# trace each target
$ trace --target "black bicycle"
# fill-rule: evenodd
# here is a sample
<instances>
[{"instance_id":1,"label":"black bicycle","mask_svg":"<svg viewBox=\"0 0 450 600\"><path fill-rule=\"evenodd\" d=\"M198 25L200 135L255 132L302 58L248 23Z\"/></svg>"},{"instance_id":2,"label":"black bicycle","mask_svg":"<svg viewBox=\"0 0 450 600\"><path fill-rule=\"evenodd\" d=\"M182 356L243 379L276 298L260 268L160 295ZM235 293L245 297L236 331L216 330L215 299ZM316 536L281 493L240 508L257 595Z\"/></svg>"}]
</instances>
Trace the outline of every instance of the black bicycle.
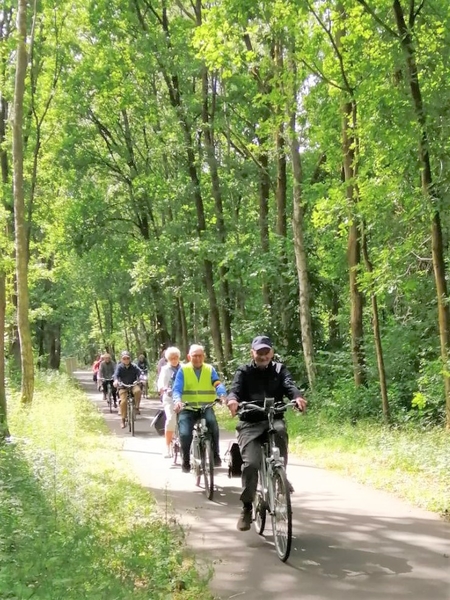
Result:
<instances>
[{"instance_id":1,"label":"black bicycle","mask_svg":"<svg viewBox=\"0 0 450 600\"><path fill-rule=\"evenodd\" d=\"M190 450L190 460L191 468L194 474L196 485L199 486L203 476L205 496L211 501L214 494L214 456L212 435L207 426L205 413L208 408L212 408L220 399L213 402L204 405L199 408L195 408L198 414L197 419L193 431L193 437ZM184 403L183 406L188 407L189 403Z\"/></svg>"},{"instance_id":2,"label":"black bicycle","mask_svg":"<svg viewBox=\"0 0 450 600\"><path fill-rule=\"evenodd\" d=\"M126 422L128 425L129 431L133 437L135 434L136 409L135 400L133 390L134 386L138 384L135 382L129 385L121 383L119 387L127 390L127 411Z\"/></svg>"},{"instance_id":3,"label":"black bicycle","mask_svg":"<svg viewBox=\"0 0 450 600\"><path fill-rule=\"evenodd\" d=\"M112 413L113 403L113 393L112 395L113 387L113 378L109 379L104 379L103 382L107 384L106 393L106 399L110 412L111 413Z\"/></svg>"},{"instance_id":4,"label":"black bicycle","mask_svg":"<svg viewBox=\"0 0 450 600\"><path fill-rule=\"evenodd\" d=\"M287 479L284 461L280 455L280 451L275 442L274 416L283 414L289 406L295 406L295 402L276 407L273 398L266 398L263 407L250 403L243 402L239 410L264 412L267 416L269 423L267 439L262 442L262 458L258 476L258 487L254 502L254 524L257 532L262 536L265 529L267 512L271 515L274 542L277 554L281 561L286 562L290 554L292 541L292 513L290 485Z\"/></svg>"}]
</instances>

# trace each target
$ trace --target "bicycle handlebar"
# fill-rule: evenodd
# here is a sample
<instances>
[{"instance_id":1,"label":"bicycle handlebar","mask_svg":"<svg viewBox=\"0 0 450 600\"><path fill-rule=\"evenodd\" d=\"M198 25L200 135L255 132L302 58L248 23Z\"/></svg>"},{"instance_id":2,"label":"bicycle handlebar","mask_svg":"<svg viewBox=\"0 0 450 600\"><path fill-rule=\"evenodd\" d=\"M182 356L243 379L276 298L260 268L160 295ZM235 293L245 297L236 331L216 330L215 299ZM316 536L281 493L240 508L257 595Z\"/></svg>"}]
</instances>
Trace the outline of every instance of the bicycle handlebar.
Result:
<instances>
[{"instance_id":1,"label":"bicycle handlebar","mask_svg":"<svg viewBox=\"0 0 450 600\"><path fill-rule=\"evenodd\" d=\"M238 413L242 410L247 410L249 411L254 410L268 414L272 407L275 413L282 413L286 411L290 407L294 407L298 406L294 400L282 405L276 406L273 404L270 406L263 406L257 405L253 403L247 402L241 402L239 406Z\"/></svg>"},{"instance_id":2,"label":"bicycle handlebar","mask_svg":"<svg viewBox=\"0 0 450 600\"><path fill-rule=\"evenodd\" d=\"M193 406L193 404L185 402L183 403L184 402L181 403L184 409L186 407L191 407L197 410L205 410L208 408L212 408L215 404L220 403L221 403L221 399L216 398L213 402L207 404L203 404L200 406Z\"/></svg>"},{"instance_id":3,"label":"bicycle handlebar","mask_svg":"<svg viewBox=\"0 0 450 600\"><path fill-rule=\"evenodd\" d=\"M131 389L132 388L136 385L138 385L138 383L136 380L134 383L130 384L125 384L121 382L119 382L119 386L118 387L127 389Z\"/></svg>"}]
</instances>

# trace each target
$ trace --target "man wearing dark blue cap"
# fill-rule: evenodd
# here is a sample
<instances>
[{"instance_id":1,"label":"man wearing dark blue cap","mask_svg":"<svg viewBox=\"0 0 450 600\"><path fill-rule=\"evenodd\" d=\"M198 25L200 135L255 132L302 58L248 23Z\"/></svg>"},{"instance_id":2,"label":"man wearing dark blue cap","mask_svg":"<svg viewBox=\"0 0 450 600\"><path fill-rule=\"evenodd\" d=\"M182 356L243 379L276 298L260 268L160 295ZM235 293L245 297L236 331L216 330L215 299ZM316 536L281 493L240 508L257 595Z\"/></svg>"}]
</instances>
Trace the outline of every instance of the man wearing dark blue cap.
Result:
<instances>
[{"instance_id":1,"label":"man wearing dark blue cap","mask_svg":"<svg viewBox=\"0 0 450 600\"><path fill-rule=\"evenodd\" d=\"M299 410L304 411L307 404L300 391L296 386L287 368L281 363L273 361L274 352L272 342L268 336L258 336L253 339L251 347L252 362L238 368L234 377L227 400L227 405L232 415L235 416L241 402L249 402L263 406L265 398L274 398L276 404L282 404L285 396L295 401ZM243 504L243 508L236 527L242 531L250 530L252 519L252 504L256 493L261 455L261 442L268 429L268 421L265 415L259 412L240 415L240 419L236 427L238 434L238 442L243 461L242 474L243 491L240 497ZM276 442L285 461L287 463L288 445L288 437L284 420L281 416L274 421L276 432Z\"/></svg>"}]
</instances>

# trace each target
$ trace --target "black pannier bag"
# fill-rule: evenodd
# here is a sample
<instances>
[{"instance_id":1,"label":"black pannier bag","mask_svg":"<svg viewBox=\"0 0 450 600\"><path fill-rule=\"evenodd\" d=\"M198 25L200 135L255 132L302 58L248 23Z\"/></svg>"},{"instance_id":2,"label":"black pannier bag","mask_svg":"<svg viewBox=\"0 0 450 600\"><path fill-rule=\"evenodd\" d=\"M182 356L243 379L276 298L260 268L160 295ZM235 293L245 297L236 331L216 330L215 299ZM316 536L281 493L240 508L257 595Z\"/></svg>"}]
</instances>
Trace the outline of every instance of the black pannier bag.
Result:
<instances>
[{"instance_id":1,"label":"black pannier bag","mask_svg":"<svg viewBox=\"0 0 450 600\"><path fill-rule=\"evenodd\" d=\"M230 441L228 448L225 455L225 458L228 465L228 477L237 477L241 476L242 472L242 466L243 462L238 443L235 441Z\"/></svg>"},{"instance_id":2,"label":"black pannier bag","mask_svg":"<svg viewBox=\"0 0 450 600\"><path fill-rule=\"evenodd\" d=\"M151 427L154 427L159 435L162 436L165 434L165 430L166 416L164 409L159 409L154 417L151 422Z\"/></svg>"}]
</instances>

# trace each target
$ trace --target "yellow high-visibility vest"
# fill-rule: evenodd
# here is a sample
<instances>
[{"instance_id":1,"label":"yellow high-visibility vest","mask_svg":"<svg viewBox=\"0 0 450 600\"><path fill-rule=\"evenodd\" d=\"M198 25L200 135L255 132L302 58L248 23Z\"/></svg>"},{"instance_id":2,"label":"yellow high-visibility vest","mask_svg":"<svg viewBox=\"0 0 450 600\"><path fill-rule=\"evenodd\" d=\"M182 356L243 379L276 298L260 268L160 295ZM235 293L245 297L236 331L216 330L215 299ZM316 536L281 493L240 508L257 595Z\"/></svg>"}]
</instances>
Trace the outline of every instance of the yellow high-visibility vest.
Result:
<instances>
[{"instance_id":1,"label":"yellow high-visibility vest","mask_svg":"<svg viewBox=\"0 0 450 600\"><path fill-rule=\"evenodd\" d=\"M191 404L205 404L213 402L217 398L215 386L211 383L212 371L212 366L208 364L202 364L200 376L198 379L191 362L181 366L183 371L184 383L182 395L182 401Z\"/></svg>"}]
</instances>

